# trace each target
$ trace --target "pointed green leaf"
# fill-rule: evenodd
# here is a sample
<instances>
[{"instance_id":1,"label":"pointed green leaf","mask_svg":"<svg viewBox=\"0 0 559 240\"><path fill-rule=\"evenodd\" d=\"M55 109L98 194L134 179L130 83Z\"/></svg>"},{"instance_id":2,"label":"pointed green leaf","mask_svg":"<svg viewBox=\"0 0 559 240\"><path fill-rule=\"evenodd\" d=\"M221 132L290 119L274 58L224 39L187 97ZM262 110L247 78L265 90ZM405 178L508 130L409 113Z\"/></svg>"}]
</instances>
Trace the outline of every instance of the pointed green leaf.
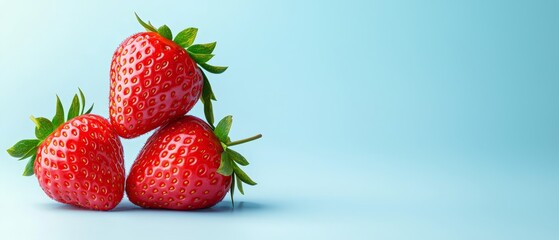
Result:
<instances>
[{"instance_id":1,"label":"pointed green leaf","mask_svg":"<svg viewBox=\"0 0 559 240\"><path fill-rule=\"evenodd\" d=\"M210 126L215 129L214 125L214 121L213 108L211 100L207 99L209 100L203 100L204 112L205 117Z\"/></svg>"},{"instance_id":2,"label":"pointed green leaf","mask_svg":"<svg viewBox=\"0 0 559 240\"><path fill-rule=\"evenodd\" d=\"M206 100L208 101L203 101L204 109L204 114L208 123L215 129L214 123L213 108L211 100Z\"/></svg>"},{"instance_id":3,"label":"pointed green leaf","mask_svg":"<svg viewBox=\"0 0 559 240\"><path fill-rule=\"evenodd\" d=\"M243 171L235 164L233 164L233 168L236 176L238 178L245 183L251 185L256 185L257 183L255 182Z\"/></svg>"},{"instance_id":4,"label":"pointed green leaf","mask_svg":"<svg viewBox=\"0 0 559 240\"><path fill-rule=\"evenodd\" d=\"M206 96L208 96L210 100L211 99L215 101L217 100L213 91L210 83L206 75L203 71L201 71L203 76L203 91L206 91ZM204 95L204 92L203 93Z\"/></svg>"},{"instance_id":5,"label":"pointed green leaf","mask_svg":"<svg viewBox=\"0 0 559 240\"><path fill-rule=\"evenodd\" d=\"M81 101L80 114L78 115L82 115L85 109L85 97L83 93L80 88L78 88L80 96Z\"/></svg>"},{"instance_id":6,"label":"pointed green leaf","mask_svg":"<svg viewBox=\"0 0 559 240\"><path fill-rule=\"evenodd\" d=\"M216 44L216 42L212 42L212 43L199 44L195 44L187 48L188 51L192 53L199 54L211 54L215 48Z\"/></svg>"},{"instance_id":7,"label":"pointed green leaf","mask_svg":"<svg viewBox=\"0 0 559 240\"><path fill-rule=\"evenodd\" d=\"M28 163L27 163L23 173L23 176L30 176L34 175L34 164L36 157L34 154L29 160Z\"/></svg>"},{"instance_id":8,"label":"pointed green leaf","mask_svg":"<svg viewBox=\"0 0 559 240\"><path fill-rule=\"evenodd\" d=\"M173 41L183 48L187 48L192 45L196 37L198 29L196 28L188 28L182 31L177 34Z\"/></svg>"},{"instance_id":9,"label":"pointed green leaf","mask_svg":"<svg viewBox=\"0 0 559 240\"><path fill-rule=\"evenodd\" d=\"M36 118L32 117L31 115L31 120L35 123L36 127L35 128L35 133L36 137L40 140L44 139L53 132L54 128L54 126L50 120L42 117Z\"/></svg>"},{"instance_id":10,"label":"pointed green leaf","mask_svg":"<svg viewBox=\"0 0 559 240\"><path fill-rule=\"evenodd\" d=\"M56 104L56 113L52 120L53 125L55 128L61 125L64 121L64 111L63 106L58 96L56 96L57 101Z\"/></svg>"},{"instance_id":11,"label":"pointed green leaf","mask_svg":"<svg viewBox=\"0 0 559 240\"><path fill-rule=\"evenodd\" d=\"M162 25L157 31L160 35L167 39L171 40L172 42L172 32L170 28L166 25Z\"/></svg>"},{"instance_id":12,"label":"pointed green leaf","mask_svg":"<svg viewBox=\"0 0 559 240\"><path fill-rule=\"evenodd\" d=\"M86 114L90 114L94 106L94 104L92 104L90 108L84 113Z\"/></svg>"},{"instance_id":13,"label":"pointed green leaf","mask_svg":"<svg viewBox=\"0 0 559 240\"><path fill-rule=\"evenodd\" d=\"M155 32L157 32L157 30L150 24L145 23L138 15L138 14L135 13L136 18L141 25L148 31Z\"/></svg>"},{"instance_id":14,"label":"pointed green leaf","mask_svg":"<svg viewBox=\"0 0 559 240\"><path fill-rule=\"evenodd\" d=\"M23 160L30 157L31 156L36 154L37 150L38 147L35 147L31 149L25 154L17 160L20 160L18 161Z\"/></svg>"},{"instance_id":15,"label":"pointed green leaf","mask_svg":"<svg viewBox=\"0 0 559 240\"><path fill-rule=\"evenodd\" d=\"M26 139L18 142L11 147L12 148L7 149L8 154L13 157L18 158L22 157L28 152L39 144L40 141L37 139Z\"/></svg>"},{"instance_id":16,"label":"pointed green leaf","mask_svg":"<svg viewBox=\"0 0 559 240\"><path fill-rule=\"evenodd\" d=\"M220 141L226 143L227 139L232 123L232 117L233 116L229 115L225 117L217 124L217 125L214 131L215 135L217 136Z\"/></svg>"},{"instance_id":17,"label":"pointed green leaf","mask_svg":"<svg viewBox=\"0 0 559 240\"><path fill-rule=\"evenodd\" d=\"M68 111L67 120L67 121L70 120L75 117L79 115L80 111L80 105L79 100L77 94L75 94L70 107Z\"/></svg>"},{"instance_id":18,"label":"pointed green leaf","mask_svg":"<svg viewBox=\"0 0 559 240\"><path fill-rule=\"evenodd\" d=\"M202 70L203 81L202 94L200 98L204 107L204 113L207 121L213 129L214 127L214 120L213 109L211 100L214 99L215 101L215 97L212 90L210 83L207 78L204 72Z\"/></svg>"},{"instance_id":19,"label":"pointed green leaf","mask_svg":"<svg viewBox=\"0 0 559 240\"><path fill-rule=\"evenodd\" d=\"M221 155L221 163L217 171L219 173L222 175L226 176L230 176L233 172L233 168L232 164L231 159L230 160L226 151L224 151Z\"/></svg>"},{"instance_id":20,"label":"pointed green leaf","mask_svg":"<svg viewBox=\"0 0 559 240\"><path fill-rule=\"evenodd\" d=\"M200 64L201 63L205 63L215 56L212 54L197 54L189 52L189 54L195 62Z\"/></svg>"},{"instance_id":21,"label":"pointed green leaf","mask_svg":"<svg viewBox=\"0 0 559 240\"><path fill-rule=\"evenodd\" d=\"M209 72L216 74L219 74L224 72L228 67L220 66L213 66L206 63L198 63L201 67Z\"/></svg>"},{"instance_id":22,"label":"pointed green leaf","mask_svg":"<svg viewBox=\"0 0 559 240\"><path fill-rule=\"evenodd\" d=\"M240 193L244 195L244 189L243 191L242 180L241 182L240 178L237 177L236 180L236 184ZM235 175L234 173L233 175Z\"/></svg>"},{"instance_id":23,"label":"pointed green leaf","mask_svg":"<svg viewBox=\"0 0 559 240\"><path fill-rule=\"evenodd\" d=\"M234 207L234 197L235 181L235 176L234 174L230 176L232 177L231 179L230 196L233 209Z\"/></svg>"},{"instance_id":24,"label":"pointed green leaf","mask_svg":"<svg viewBox=\"0 0 559 240\"><path fill-rule=\"evenodd\" d=\"M249 163L244 156L243 156L239 153L229 148L225 151L228 151L228 154L231 159L239 164L243 166L247 166Z\"/></svg>"}]
</instances>

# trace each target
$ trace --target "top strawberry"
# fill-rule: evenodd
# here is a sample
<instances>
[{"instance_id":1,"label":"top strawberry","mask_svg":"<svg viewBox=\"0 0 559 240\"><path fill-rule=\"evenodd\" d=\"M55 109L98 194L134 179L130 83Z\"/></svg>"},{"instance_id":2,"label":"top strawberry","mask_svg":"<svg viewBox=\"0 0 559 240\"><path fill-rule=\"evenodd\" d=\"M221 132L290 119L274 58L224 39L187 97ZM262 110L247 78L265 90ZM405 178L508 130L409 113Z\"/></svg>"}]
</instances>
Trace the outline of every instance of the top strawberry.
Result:
<instances>
[{"instance_id":1,"label":"top strawberry","mask_svg":"<svg viewBox=\"0 0 559 240\"><path fill-rule=\"evenodd\" d=\"M173 38L171 31L165 24L157 29L149 22L145 23L136 15L138 21L148 31L134 34L123 41L113 54L110 72L110 102L109 106L110 120L116 131L123 138L134 138L167 123L171 120L185 115L195 104L199 98L202 100L207 121L213 126L213 116L211 100L216 100L208 80L204 72L200 67L209 72L218 74L224 72L228 67L213 66L206 63L215 55L212 54L217 42L193 45L197 32L197 28L188 28L180 32Z\"/></svg>"}]
</instances>

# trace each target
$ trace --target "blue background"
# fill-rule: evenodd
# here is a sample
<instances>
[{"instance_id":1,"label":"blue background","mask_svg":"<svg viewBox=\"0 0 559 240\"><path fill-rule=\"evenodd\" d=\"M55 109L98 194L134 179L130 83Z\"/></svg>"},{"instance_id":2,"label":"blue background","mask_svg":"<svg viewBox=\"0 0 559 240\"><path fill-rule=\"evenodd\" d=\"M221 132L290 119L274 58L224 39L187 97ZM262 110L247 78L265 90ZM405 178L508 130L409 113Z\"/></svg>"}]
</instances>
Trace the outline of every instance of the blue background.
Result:
<instances>
[{"instance_id":1,"label":"blue background","mask_svg":"<svg viewBox=\"0 0 559 240\"><path fill-rule=\"evenodd\" d=\"M176 32L193 25L200 29L197 42L219 41L211 63L231 66L224 74L209 76L218 99L215 105L217 118L230 114L235 116L231 136L238 139L258 133L265 135L261 140L237 147L252 163L246 170L260 185L245 189L246 196L237 196L238 206L232 211L228 199L211 209L198 212L151 211L138 209L126 199L112 212L85 211L53 202L40 190L35 177L20 177L25 164L10 158L4 151L0 151L0 239L99 239L107 236L144 238L173 236L191 240L210 235L214 238L279 239L286 237L302 239L559 239L559 27L559 1L399 1L183 1L154 3L150 1L10 1L0 0L0 76L1 148L6 149L18 140L33 136L33 126L28 115L51 117L54 113L55 93L67 104L79 86L96 106L95 113L108 117L109 65L113 51L124 38L142 29L132 16L134 11L156 25L167 24ZM124 141L126 166L130 166L148 135ZM203 117L201 107L197 106L191 113Z\"/></svg>"}]
</instances>

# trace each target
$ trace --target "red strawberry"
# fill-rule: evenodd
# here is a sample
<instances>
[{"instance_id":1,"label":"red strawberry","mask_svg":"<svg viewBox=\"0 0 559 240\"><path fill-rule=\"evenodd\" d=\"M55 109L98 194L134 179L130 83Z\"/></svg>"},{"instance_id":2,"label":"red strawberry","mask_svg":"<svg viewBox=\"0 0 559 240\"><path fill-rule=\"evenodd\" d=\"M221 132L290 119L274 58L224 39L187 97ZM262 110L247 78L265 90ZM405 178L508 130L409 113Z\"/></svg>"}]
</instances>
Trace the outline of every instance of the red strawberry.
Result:
<instances>
[{"instance_id":1,"label":"red strawberry","mask_svg":"<svg viewBox=\"0 0 559 240\"><path fill-rule=\"evenodd\" d=\"M213 115L211 111L211 99L215 100L210 84L205 75L198 65L211 73L222 73L227 67L212 66L206 63L215 55L211 54L216 46L216 42L192 45L197 33L197 28L188 28L180 32L173 40L171 30L165 25L157 29L150 24L144 22L136 15L139 22L149 32L141 32L133 35L124 40L116 50L113 56L110 71L110 102L109 109L111 123L119 135L125 138L133 138L165 124L174 119L184 115L193 107L200 97L205 105L205 112L209 122L213 125Z\"/></svg>"},{"instance_id":2,"label":"red strawberry","mask_svg":"<svg viewBox=\"0 0 559 240\"><path fill-rule=\"evenodd\" d=\"M256 139L262 135L230 143L228 135L232 120L231 115L223 119L214 130L202 120L193 116L185 116L157 130L148 140L133 165L127 179L126 192L131 202L145 208L161 208L181 210L190 210L210 207L222 200L236 179L239 190L243 193L241 181L251 185L256 185L236 164L248 165L248 161L238 153L228 147Z\"/></svg>"},{"instance_id":3,"label":"red strawberry","mask_svg":"<svg viewBox=\"0 0 559 240\"><path fill-rule=\"evenodd\" d=\"M109 210L115 207L122 199L124 190L124 170L123 149L119 138L108 121L99 115L90 114L91 108L84 114L84 107L85 99L80 89L81 104L76 94L68 113L68 120L64 123L64 111L61 103L57 96L57 108L55 117L51 120L41 117L37 118L31 117L36 125L35 131L37 139L29 139L20 141L7 151L11 156L22 159L31 157L27 165L23 175L28 176L35 174L43 191L51 198L62 203L70 204L85 208L97 210Z\"/></svg>"}]
</instances>

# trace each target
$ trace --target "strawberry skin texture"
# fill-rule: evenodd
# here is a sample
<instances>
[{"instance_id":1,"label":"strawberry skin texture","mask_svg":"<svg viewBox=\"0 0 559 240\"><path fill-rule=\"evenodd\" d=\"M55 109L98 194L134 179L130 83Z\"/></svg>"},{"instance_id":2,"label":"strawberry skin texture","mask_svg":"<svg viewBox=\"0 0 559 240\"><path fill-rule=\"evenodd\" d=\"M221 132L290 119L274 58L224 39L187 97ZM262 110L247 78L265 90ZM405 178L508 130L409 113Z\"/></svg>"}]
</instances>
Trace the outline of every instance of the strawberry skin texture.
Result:
<instances>
[{"instance_id":1,"label":"strawberry skin texture","mask_svg":"<svg viewBox=\"0 0 559 240\"><path fill-rule=\"evenodd\" d=\"M184 48L154 32L141 32L129 37L122 42L113 55L110 71L110 103L109 108L110 120L116 131L121 137L128 138L136 137L165 124L178 117L185 115L195 104L200 97L202 90L203 80L201 71Z\"/></svg>"},{"instance_id":2,"label":"strawberry skin texture","mask_svg":"<svg viewBox=\"0 0 559 240\"><path fill-rule=\"evenodd\" d=\"M58 202L70 204L89 209L100 210L109 210L114 208L123 198L125 176L123 150L120 140L108 121L100 116L92 114L86 114L74 118L63 124L47 137L37 150L37 157L34 164L34 172L37 177L41 187L47 195Z\"/></svg>"},{"instance_id":3,"label":"strawberry skin texture","mask_svg":"<svg viewBox=\"0 0 559 240\"><path fill-rule=\"evenodd\" d=\"M231 176L224 176L216 172L219 167L223 150L220 142L214 134L210 126L202 120L193 116L185 116L159 129L150 137L134 163L127 179L126 191L128 197L132 203L145 208L161 208L179 210L191 210L211 207L221 201L229 190L231 183Z\"/></svg>"}]
</instances>

